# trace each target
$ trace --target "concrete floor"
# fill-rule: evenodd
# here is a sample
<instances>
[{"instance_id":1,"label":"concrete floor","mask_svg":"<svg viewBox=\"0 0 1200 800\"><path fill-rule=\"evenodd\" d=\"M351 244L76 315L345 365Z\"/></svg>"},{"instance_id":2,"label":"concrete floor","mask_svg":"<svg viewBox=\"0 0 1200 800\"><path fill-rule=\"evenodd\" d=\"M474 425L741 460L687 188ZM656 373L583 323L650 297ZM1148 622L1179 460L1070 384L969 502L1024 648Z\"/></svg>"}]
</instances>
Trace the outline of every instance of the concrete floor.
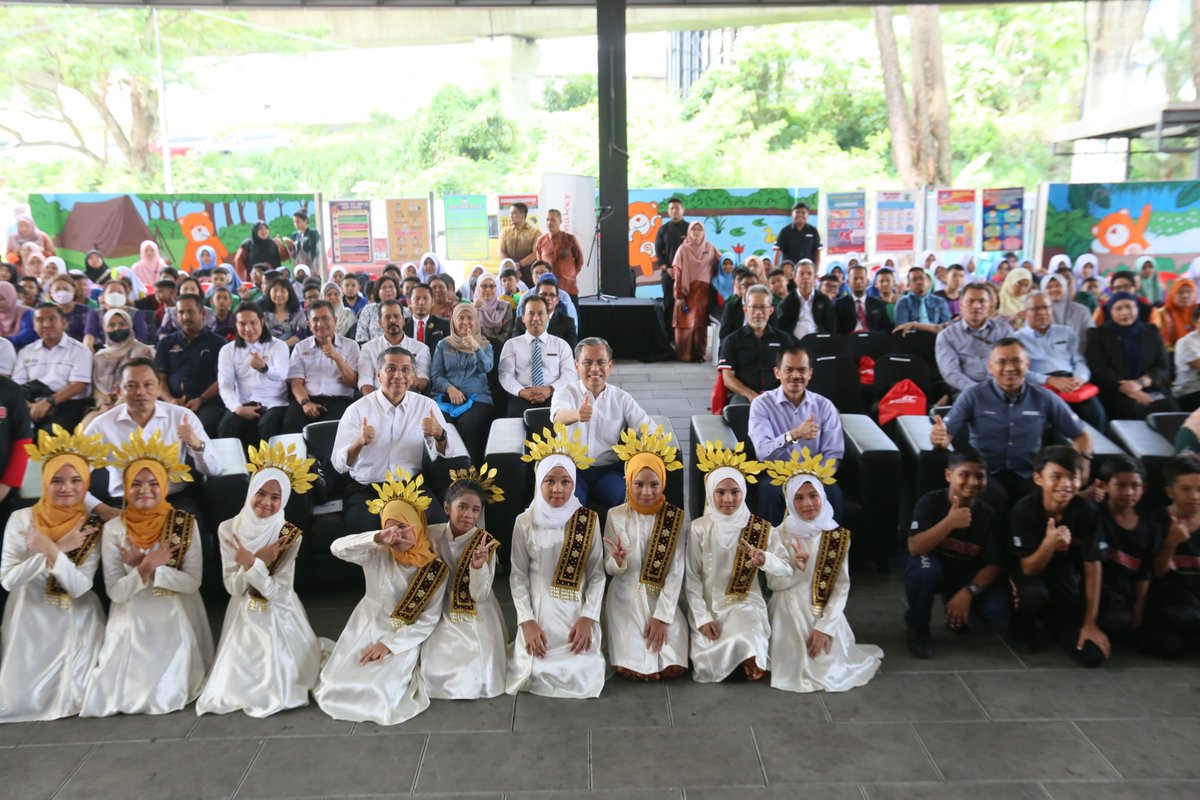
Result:
<instances>
[{"instance_id":1,"label":"concrete floor","mask_svg":"<svg viewBox=\"0 0 1200 800\"><path fill-rule=\"evenodd\" d=\"M1194 659L1162 663L1121 650L1104 669L1086 673L1056 649L1018 657L995 632L975 631L965 638L936 635L934 660L916 661L904 649L902 582L895 568L889 575L855 574L848 614L859 641L881 645L887 656L874 682L844 695L796 695L745 681L699 686L688 678L654 686L613 678L597 701L559 701L529 696L470 702L436 701L423 715L393 729L331 720L312 707L258 721L241 715L197 718L192 710L160 717L121 717L0 726L0 798L155 798L435 797L664 799L921 798L1097 800L1200 797L1200 669ZM621 364L612 380L637 394L651 413L670 415L679 434L686 436L688 417L707 405L713 377L711 366ZM335 639L358 597L349 593L304 598L314 629ZM506 586L497 586L512 631L513 617ZM209 609L218 625L224 608Z\"/></svg>"}]
</instances>

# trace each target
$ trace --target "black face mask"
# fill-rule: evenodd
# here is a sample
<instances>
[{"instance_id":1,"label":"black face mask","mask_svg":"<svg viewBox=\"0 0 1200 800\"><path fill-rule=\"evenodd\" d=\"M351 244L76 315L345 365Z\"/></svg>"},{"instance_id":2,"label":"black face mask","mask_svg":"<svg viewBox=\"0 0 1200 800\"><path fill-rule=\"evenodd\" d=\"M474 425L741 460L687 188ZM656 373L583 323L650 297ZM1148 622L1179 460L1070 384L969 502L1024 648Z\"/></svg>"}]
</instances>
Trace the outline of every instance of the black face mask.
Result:
<instances>
[{"instance_id":1,"label":"black face mask","mask_svg":"<svg viewBox=\"0 0 1200 800\"><path fill-rule=\"evenodd\" d=\"M130 329L126 328L127 329L118 329L107 333L107 339L110 341L118 344L128 340L132 333Z\"/></svg>"}]
</instances>

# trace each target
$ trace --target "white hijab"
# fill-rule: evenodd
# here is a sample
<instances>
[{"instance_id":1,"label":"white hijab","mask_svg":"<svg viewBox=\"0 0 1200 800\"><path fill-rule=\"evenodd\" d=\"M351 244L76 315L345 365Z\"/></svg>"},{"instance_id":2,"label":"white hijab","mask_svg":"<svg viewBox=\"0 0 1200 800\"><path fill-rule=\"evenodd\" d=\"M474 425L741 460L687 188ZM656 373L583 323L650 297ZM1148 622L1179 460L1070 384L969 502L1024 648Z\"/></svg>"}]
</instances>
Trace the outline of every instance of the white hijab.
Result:
<instances>
[{"instance_id":1,"label":"white hijab","mask_svg":"<svg viewBox=\"0 0 1200 800\"><path fill-rule=\"evenodd\" d=\"M1054 273L1061 267L1071 268L1072 265L1070 257L1065 254L1059 254L1052 257L1048 263L1047 272L1048 275Z\"/></svg>"},{"instance_id":2,"label":"white hijab","mask_svg":"<svg viewBox=\"0 0 1200 800\"><path fill-rule=\"evenodd\" d=\"M283 471L273 468L265 468L255 473L251 480L243 507L233 522L233 531L248 550L255 551L267 545L276 539L284 522L285 508L291 493L291 485L287 476ZM279 511L267 518L258 517L252 506L255 494L264 484L272 480L278 481L281 491Z\"/></svg>"},{"instance_id":3,"label":"white hijab","mask_svg":"<svg viewBox=\"0 0 1200 800\"><path fill-rule=\"evenodd\" d=\"M581 507L580 501L573 494L563 506L557 508L553 507L543 498L540 487L547 473L555 467L564 467L574 483L577 479L576 464L568 457L556 453L542 459L538 464L535 475L535 484L532 503L529 508L536 527L557 528L564 526L577 509Z\"/></svg>"},{"instance_id":4,"label":"white hijab","mask_svg":"<svg viewBox=\"0 0 1200 800\"><path fill-rule=\"evenodd\" d=\"M804 539L808 539L825 531L838 529L838 524L834 519L832 507L828 500L822 482L813 475L802 474L791 477L786 485L784 494L787 504L786 512L782 527L787 534ZM821 499L821 508L816 518L810 521L803 520L794 512L794 498L800 487L805 483L809 483L816 487Z\"/></svg>"},{"instance_id":5,"label":"white hijab","mask_svg":"<svg viewBox=\"0 0 1200 800\"><path fill-rule=\"evenodd\" d=\"M717 526L730 526L735 527L740 531L749 521L751 514L745 502L747 487L746 481L740 471L731 467L719 467L708 474L705 479L706 505L704 511L704 516ZM718 510L714 497L717 485L727 478L733 478L742 491L743 500L738 509L732 514L726 515Z\"/></svg>"}]
</instances>

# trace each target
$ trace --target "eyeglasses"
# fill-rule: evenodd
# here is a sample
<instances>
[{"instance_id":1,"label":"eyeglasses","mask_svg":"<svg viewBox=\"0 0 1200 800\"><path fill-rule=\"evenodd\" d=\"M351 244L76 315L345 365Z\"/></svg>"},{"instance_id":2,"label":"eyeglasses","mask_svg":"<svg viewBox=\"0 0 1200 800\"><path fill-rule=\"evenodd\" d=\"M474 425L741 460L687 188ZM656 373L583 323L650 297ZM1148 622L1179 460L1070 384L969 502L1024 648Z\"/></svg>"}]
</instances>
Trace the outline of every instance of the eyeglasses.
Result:
<instances>
[{"instance_id":1,"label":"eyeglasses","mask_svg":"<svg viewBox=\"0 0 1200 800\"><path fill-rule=\"evenodd\" d=\"M745 306L746 310L751 311L767 311L773 308L771 304L754 304Z\"/></svg>"},{"instance_id":2,"label":"eyeglasses","mask_svg":"<svg viewBox=\"0 0 1200 800\"><path fill-rule=\"evenodd\" d=\"M597 360L584 360L579 362L581 366L587 369L594 367L605 368L610 362L605 359L599 359Z\"/></svg>"}]
</instances>

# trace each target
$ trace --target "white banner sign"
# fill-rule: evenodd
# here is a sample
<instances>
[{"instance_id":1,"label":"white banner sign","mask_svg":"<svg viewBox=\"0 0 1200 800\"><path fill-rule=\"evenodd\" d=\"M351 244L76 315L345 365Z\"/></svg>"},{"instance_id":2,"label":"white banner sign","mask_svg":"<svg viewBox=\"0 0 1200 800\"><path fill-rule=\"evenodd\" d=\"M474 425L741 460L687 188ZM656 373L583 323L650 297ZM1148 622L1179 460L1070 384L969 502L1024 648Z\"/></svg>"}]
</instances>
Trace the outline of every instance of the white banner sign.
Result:
<instances>
[{"instance_id":1,"label":"white banner sign","mask_svg":"<svg viewBox=\"0 0 1200 800\"><path fill-rule=\"evenodd\" d=\"M584 266L577 279L577 291L580 296L593 295L599 293L599 253L592 250L596 223L596 200L597 178L586 176L547 173L543 174L538 206L543 218L542 231L546 230L544 220L546 212L552 208L562 212L562 228L577 238L585 260Z\"/></svg>"}]
</instances>

